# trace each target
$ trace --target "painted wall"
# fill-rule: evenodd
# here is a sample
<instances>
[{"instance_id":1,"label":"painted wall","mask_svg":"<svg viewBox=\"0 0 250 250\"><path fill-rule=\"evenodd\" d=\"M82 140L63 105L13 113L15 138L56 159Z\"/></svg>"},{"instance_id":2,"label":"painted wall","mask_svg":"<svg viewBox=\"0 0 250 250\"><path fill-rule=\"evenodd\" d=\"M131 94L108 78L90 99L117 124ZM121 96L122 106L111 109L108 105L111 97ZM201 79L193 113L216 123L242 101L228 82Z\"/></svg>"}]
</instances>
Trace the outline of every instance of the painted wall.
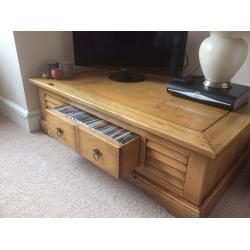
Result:
<instances>
[{"instance_id":1,"label":"painted wall","mask_svg":"<svg viewBox=\"0 0 250 250\"><path fill-rule=\"evenodd\" d=\"M37 88L34 86L28 83L28 78L35 76L41 76L42 73L47 71L47 60L57 60L61 61L66 60L73 60L73 48L72 33L60 31L52 32L10 32L0 31L0 108L1 114L13 121L28 131L35 131L40 129L40 107Z\"/></svg>"},{"instance_id":2,"label":"painted wall","mask_svg":"<svg viewBox=\"0 0 250 250\"><path fill-rule=\"evenodd\" d=\"M28 109L29 111L33 111L39 109L40 105L39 104L37 88L34 86L28 83L28 78L36 76L41 76L42 72L47 72L47 62L50 60L57 60L61 61L66 60L73 60L73 46L72 33L70 32L54 31L56 32L26 32L21 31L17 32L14 32L14 37L19 61L25 95L26 97Z\"/></svg>"},{"instance_id":3,"label":"painted wall","mask_svg":"<svg viewBox=\"0 0 250 250\"><path fill-rule=\"evenodd\" d=\"M243 37L246 42L247 42L248 46L248 56L245 62L239 71L234 77L232 80L232 82L241 84L250 86L250 31L247 31L246 33L245 31Z\"/></svg>"},{"instance_id":4,"label":"painted wall","mask_svg":"<svg viewBox=\"0 0 250 250\"><path fill-rule=\"evenodd\" d=\"M27 106L25 96L19 64L17 54L15 43L13 35L13 32L9 31L1 31L0 34L0 97L5 100L12 102L21 107L27 110Z\"/></svg>"}]
</instances>

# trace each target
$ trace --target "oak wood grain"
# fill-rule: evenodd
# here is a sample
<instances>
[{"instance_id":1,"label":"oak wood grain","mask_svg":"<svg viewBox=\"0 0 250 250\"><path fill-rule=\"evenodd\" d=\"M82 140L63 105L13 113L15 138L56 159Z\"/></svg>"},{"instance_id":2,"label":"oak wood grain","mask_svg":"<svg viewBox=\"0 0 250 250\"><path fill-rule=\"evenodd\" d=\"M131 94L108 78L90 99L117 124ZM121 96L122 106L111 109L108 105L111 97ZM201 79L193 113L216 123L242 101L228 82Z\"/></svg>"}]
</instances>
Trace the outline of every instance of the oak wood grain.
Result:
<instances>
[{"instance_id":1,"label":"oak wood grain","mask_svg":"<svg viewBox=\"0 0 250 250\"><path fill-rule=\"evenodd\" d=\"M155 159L150 157L146 157L146 164L168 174L182 181L185 181L186 175L186 174L164 163Z\"/></svg>"},{"instance_id":2,"label":"oak wood grain","mask_svg":"<svg viewBox=\"0 0 250 250\"><path fill-rule=\"evenodd\" d=\"M185 183L184 192L184 198L190 202L196 205L198 205L202 202L203 196L203 191L204 179L208 177L206 176L207 170L207 165L208 159L200 155L191 152L187 170Z\"/></svg>"},{"instance_id":3,"label":"oak wood grain","mask_svg":"<svg viewBox=\"0 0 250 250\"><path fill-rule=\"evenodd\" d=\"M136 172L141 174L141 177L144 177L153 182L158 184L158 186L160 186L181 197L183 194L183 186L182 184L179 188L178 183L176 186L176 183L174 184L171 182L166 178L161 178L163 177L162 175L160 176L151 171L148 167L142 169L141 167L135 169Z\"/></svg>"},{"instance_id":4,"label":"oak wood grain","mask_svg":"<svg viewBox=\"0 0 250 250\"><path fill-rule=\"evenodd\" d=\"M150 194L159 202L165 206L169 212L178 217L200 217L200 212L199 208L170 192L169 192L161 186L155 182L149 179L135 171L134 170L127 178L127 180L141 188Z\"/></svg>"},{"instance_id":5,"label":"oak wood grain","mask_svg":"<svg viewBox=\"0 0 250 250\"><path fill-rule=\"evenodd\" d=\"M249 145L250 131L250 105L244 105L235 112L231 112L171 96L165 90L166 82L159 79L148 77L145 82L133 84L118 83L110 81L107 77L108 72L94 70L79 74L71 81L46 80L38 78L29 81L38 86L42 112L42 118L41 122L43 130L83 155L88 159L93 158L93 146L99 146L105 154L106 161L98 166L116 177L125 177L149 193L177 216L199 217L206 215L228 185L235 173L234 169L235 163L238 169L241 164ZM80 127L67 118L63 118L53 114L53 108L65 104L74 106L131 131L141 136L125 145L121 145L86 128ZM62 126L69 136L63 139L56 138L55 130L58 126ZM83 149L83 141L87 141L87 148ZM79 134L87 134L83 139Z\"/></svg>"},{"instance_id":6,"label":"oak wood grain","mask_svg":"<svg viewBox=\"0 0 250 250\"><path fill-rule=\"evenodd\" d=\"M47 110L46 113L46 117L48 133L49 135L67 146L75 151L78 151L76 137L77 137L74 123L69 120L69 119L62 117L58 115L53 111ZM59 134L58 131L60 128L61 132Z\"/></svg>"},{"instance_id":7,"label":"oak wood grain","mask_svg":"<svg viewBox=\"0 0 250 250\"><path fill-rule=\"evenodd\" d=\"M228 111L213 107L208 106L172 96L166 92L166 82L150 79L142 83L132 84L117 83L109 80L107 76L108 72L93 71L77 75L72 81L61 81L49 79L29 79L32 83L44 88L71 100L111 116L143 130L145 130L160 137L167 139L171 142L197 151L207 155L213 159L215 156L214 152L207 140L201 133L206 129L211 126L224 116L228 114ZM53 82L53 86L48 84Z\"/></svg>"},{"instance_id":8,"label":"oak wood grain","mask_svg":"<svg viewBox=\"0 0 250 250\"><path fill-rule=\"evenodd\" d=\"M175 151L150 140L148 140L147 143L147 147L154 150L159 152L169 157L181 162L181 163L186 164L188 163L188 157L184 155L183 155L177 151Z\"/></svg>"},{"instance_id":9,"label":"oak wood grain","mask_svg":"<svg viewBox=\"0 0 250 250\"><path fill-rule=\"evenodd\" d=\"M157 151L151 149L147 149L146 151L146 155L157 160L162 162L184 173L186 173L187 169L187 166L184 164L163 154Z\"/></svg>"}]
</instances>

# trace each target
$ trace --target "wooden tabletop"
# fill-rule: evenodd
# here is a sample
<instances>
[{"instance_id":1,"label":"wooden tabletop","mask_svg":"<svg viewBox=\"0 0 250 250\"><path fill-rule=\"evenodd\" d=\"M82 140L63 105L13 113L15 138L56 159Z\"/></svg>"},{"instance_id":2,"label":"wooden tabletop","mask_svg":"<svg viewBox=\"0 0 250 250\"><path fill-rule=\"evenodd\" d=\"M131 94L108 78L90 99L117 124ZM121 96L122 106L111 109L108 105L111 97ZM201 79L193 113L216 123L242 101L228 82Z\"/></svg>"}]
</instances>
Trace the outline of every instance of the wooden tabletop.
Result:
<instances>
[{"instance_id":1,"label":"wooden tabletop","mask_svg":"<svg viewBox=\"0 0 250 250\"><path fill-rule=\"evenodd\" d=\"M81 103L116 118L124 121L130 124L168 139L179 144L190 147L212 158L214 158L227 143L234 137L230 135L220 141L221 134L225 133L221 125L226 129L233 130L236 134L249 125L249 118L248 105L245 105L236 112L229 112L229 111L173 96L166 92L167 81L147 77L145 81L137 83L120 83L112 81L108 78L109 71L90 70L85 72L77 74L73 80L59 80L36 78L31 78L29 82ZM47 83L52 83L55 85L51 86Z\"/></svg>"}]
</instances>

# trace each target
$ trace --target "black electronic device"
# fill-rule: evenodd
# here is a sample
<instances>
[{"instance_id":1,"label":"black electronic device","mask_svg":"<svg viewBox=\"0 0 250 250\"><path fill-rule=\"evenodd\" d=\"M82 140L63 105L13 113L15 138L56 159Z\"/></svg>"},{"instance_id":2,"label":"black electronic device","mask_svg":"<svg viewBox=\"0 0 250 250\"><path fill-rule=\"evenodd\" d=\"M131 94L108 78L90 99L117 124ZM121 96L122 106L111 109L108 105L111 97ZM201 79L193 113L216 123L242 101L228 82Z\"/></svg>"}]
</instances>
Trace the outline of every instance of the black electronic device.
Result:
<instances>
[{"instance_id":1,"label":"black electronic device","mask_svg":"<svg viewBox=\"0 0 250 250\"><path fill-rule=\"evenodd\" d=\"M139 82L144 80L145 78L145 76L143 74L132 72L126 69L121 69L121 70L110 74L109 77L111 80L119 82Z\"/></svg>"},{"instance_id":2,"label":"black electronic device","mask_svg":"<svg viewBox=\"0 0 250 250\"><path fill-rule=\"evenodd\" d=\"M187 84L188 84L192 83L195 78L197 78L197 76L195 76L189 75L191 76L177 77L173 80L176 81L180 83Z\"/></svg>"},{"instance_id":3,"label":"black electronic device","mask_svg":"<svg viewBox=\"0 0 250 250\"><path fill-rule=\"evenodd\" d=\"M109 76L113 81L135 82L144 80L143 73L166 75L172 75L177 76L182 74L183 65L185 54L187 35L188 32L182 31L97 31L73 31L73 38L75 62L76 65L118 70L118 71Z\"/></svg>"},{"instance_id":4,"label":"black electronic device","mask_svg":"<svg viewBox=\"0 0 250 250\"><path fill-rule=\"evenodd\" d=\"M250 87L242 85L236 84L232 84L232 87L228 89L210 88L203 86L204 77L194 77L192 82L189 82L189 84L186 84L180 81L175 80L168 83L167 87L167 91L172 94L181 97L208 104L214 106L230 110L235 110L248 101L250 94Z\"/></svg>"}]
</instances>

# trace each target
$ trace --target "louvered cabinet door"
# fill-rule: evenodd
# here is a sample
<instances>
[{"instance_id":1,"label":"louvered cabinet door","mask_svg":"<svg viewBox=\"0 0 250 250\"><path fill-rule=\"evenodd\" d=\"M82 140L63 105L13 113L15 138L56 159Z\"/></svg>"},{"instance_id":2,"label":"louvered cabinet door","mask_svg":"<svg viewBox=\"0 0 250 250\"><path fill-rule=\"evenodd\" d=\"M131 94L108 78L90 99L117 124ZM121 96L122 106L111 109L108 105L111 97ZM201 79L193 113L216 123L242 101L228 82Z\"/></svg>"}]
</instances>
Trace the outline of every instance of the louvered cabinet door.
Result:
<instances>
[{"instance_id":1,"label":"louvered cabinet door","mask_svg":"<svg viewBox=\"0 0 250 250\"><path fill-rule=\"evenodd\" d=\"M149 180L178 195L181 196L183 195L189 158L189 151L177 145L167 141L162 142L155 141L151 139L144 138L142 141L141 165L136 170L137 172Z\"/></svg>"}]
</instances>

